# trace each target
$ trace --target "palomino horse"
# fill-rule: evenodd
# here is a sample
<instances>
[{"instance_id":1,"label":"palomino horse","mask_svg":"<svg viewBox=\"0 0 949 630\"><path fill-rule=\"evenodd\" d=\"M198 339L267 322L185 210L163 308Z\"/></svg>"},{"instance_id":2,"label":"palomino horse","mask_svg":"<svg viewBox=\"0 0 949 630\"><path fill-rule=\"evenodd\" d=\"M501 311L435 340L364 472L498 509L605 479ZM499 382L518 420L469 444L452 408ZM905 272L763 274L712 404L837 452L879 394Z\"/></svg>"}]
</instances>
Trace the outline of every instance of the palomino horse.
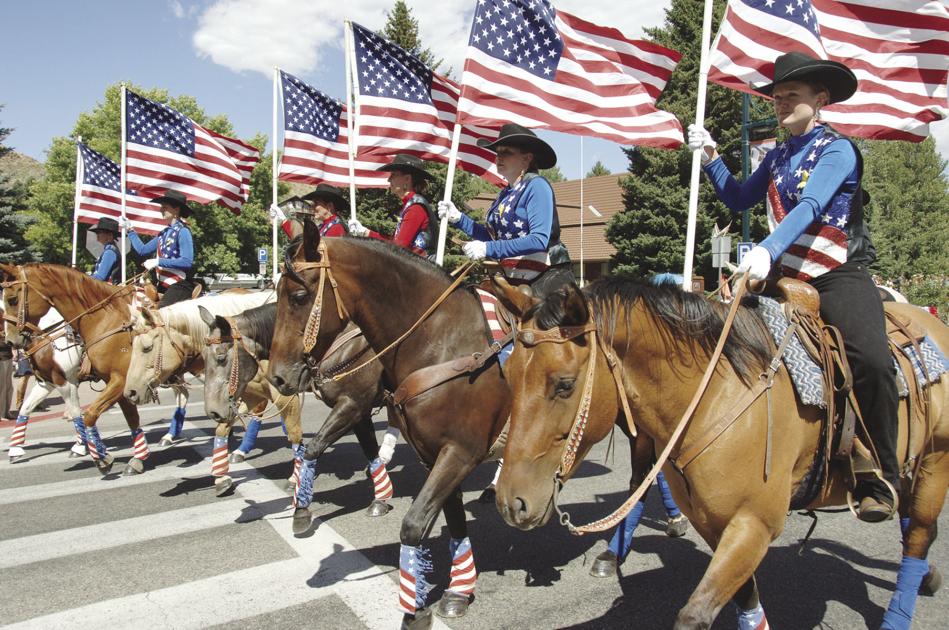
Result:
<instances>
[{"instance_id":1,"label":"palomino horse","mask_svg":"<svg viewBox=\"0 0 949 630\"><path fill-rule=\"evenodd\" d=\"M30 325L35 326L39 319L52 308L56 308L82 338L93 370L107 384L99 396L82 414L89 452L102 474L110 472L115 458L108 452L96 426L99 416L117 402L122 410L131 432L134 452L125 469L125 474L138 474L144 470L144 461L150 455L135 405L122 396L133 334L129 324L132 287L117 287L94 279L72 268L53 264L35 263L20 266L0 264L4 279L4 305L7 313L16 313L16 320L6 322L7 338L14 345L23 347L29 343L30 333L23 329Z\"/></svg>"},{"instance_id":2,"label":"palomino horse","mask_svg":"<svg viewBox=\"0 0 949 630\"><path fill-rule=\"evenodd\" d=\"M639 462L643 476L655 452L665 448L699 383L723 326L723 307L675 288L655 288L616 278L592 284L584 292L572 285L540 303L499 281L504 300L522 318L517 345L506 367L513 391L512 417L497 494L497 507L508 524L526 530L545 523L557 507L555 487L568 478L592 445L607 435L623 413L618 383L622 383L639 435L653 439L656 447ZM821 438L820 408L800 404L784 366L767 367L776 351L759 316L742 306L723 350L727 361L721 362L664 470L678 504L714 552L706 573L677 618L676 628L708 628L730 597L744 611L762 615L753 573L783 527L790 505L801 500ZM900 405L900 455L920 458L914 479L905 479L900 511L910 521L905 530L901 581L907 565L916 577L911 587L895 594L893 606L910 615L922 574L930 569L925 561L949 482L949 415L949 386L945 377L930 386L932 424L912 431L912 444L906 436L908 402ZM894 304L886 307L919 325L944 353L949 349L949 329L932 316L910 305ZM809 504L810 508L846 503L844 477L832 466L828 483ZM774 383L767 395L753 396L767 380L770 373ZM607 357L618 367L614 380ZM770 435L780 436L769 450Z\"/></svg>"},{"instance_id":3,"label":"palomino horse","mask_svg":"<svg viewBox=\"0 0 949 630\"><path fill-rule=\"evenodd\" d=\"M135 314L132 330L137 333L132 345L124 393L131 402L140 403L149 399L155 387L187 371L197 374L204 369L202 353L206 344L209 329L201 317L201 307L215 314L230 316L261 305L275 298L272 291L223 293L180 302L154 311L146 309ZM292 446L302 442L299 398L281 396L261 375L252 382L244 397L246 403L251 410L265 407L267 401L273 401L281 411ZM218 496L225 494L233 486L233 480L228 473L228 441L234 416L227 422L220 422L216 425L211 467Z\"/></svg>"},{"instance_id":4,"label":"palomino horse","mask_svg":"<svg viewBox=\"0 0 949 630\"><path fill-rule=\"evenodd\" d=\"M285 272L278 286L276 331L270 355L269 379L285 393L306 390L310 374L305 346L309 335L316 335L309 357L322 357L349 319L359 326L373 350L380 352L413 326L442 293L446 298L392 351L380 355L386 386L392 390L418 369L485 351L488 341L485 319L477 298L467 290L449 290L453 279L440 268L422 258L384 242L356 238L330 238L320 241L318 227L307 221L302 243L288 248ZM439 613L452 616L465 614L477 575L472 558L460 483L482 461L504 426L509 410L509 389L495 360L474 372L457 372L457 376L405 401L396 411L402 433L430 474L402 521L400 561L401 580L400 603L406 625L431 623L430 609L426 609L428 551L421 546L442 510L450 530L453 562L451 582L439 606ZM316 326L309 325L311 312L318 312Z\"/></svg>"},{"instance_id":5,"label":"palomino horse","mask_svg":"<svg viewBox=\"0 0 949 630\"><path fill-rule=\"evenodd\" d=\"M394 492L384 464L377 460L379 447L372 422L372 410L382 405L381 367L377 362L337 383L329 378L336 371L342 371L367 354L368 345L355 326L350 326L337 340L327 356L316 369L318 395L332 410L317 433L306 446L306 460L302 447L295 450L296 467L313 465L326 449L351 429L355 432L365 456L370 463L369 472L374 484L374 498L366 512L371 517L386 515L391 508L387 502ZM210 329L204 354L205 374L205 409L209 417L220 422L231 422L249 381L266 373L274 332L277 304L269 303L231 317L215 316L202 307L201 316ZM296 502L296 514L305 513L307 518L294 518L295 533L304 533L310 525L307 496ZM305 469L303 476L297 475L297 483L309 484L312 492L312 471ZM254 417L249 423L247 435L256 434L260 421Z\"/></svg>"}]
</instances>

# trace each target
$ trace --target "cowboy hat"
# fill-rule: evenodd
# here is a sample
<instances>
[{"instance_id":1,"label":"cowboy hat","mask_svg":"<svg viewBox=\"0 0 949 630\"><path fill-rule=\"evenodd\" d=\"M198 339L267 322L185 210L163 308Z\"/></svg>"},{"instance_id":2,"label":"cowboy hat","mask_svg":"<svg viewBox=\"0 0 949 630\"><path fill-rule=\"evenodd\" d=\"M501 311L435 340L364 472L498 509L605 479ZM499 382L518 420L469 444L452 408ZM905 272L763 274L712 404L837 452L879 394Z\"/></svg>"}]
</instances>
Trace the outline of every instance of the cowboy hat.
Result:
<instances>
[{"instance_id":1,"label":"cowboy hat","mask_svg":"<svg viewBox=\"0 0 949 630\"><path fill-rule=\"evenodd\" d=\"M120 234L120 228L118 223L114 218L108 217L100 217L95 225L89 228L88 231L96 233L101 232L110 232L116 235Z\"/></svg>"},{"instance_id":2,"label":"cowboy hat","mask_svg":"<svg viewBox=\"0 0 949 630\"><path fill-rule=\"evenodd\" d=\"M419 158L415 156L404 154L398 154L393 158L392 162L377 168L376 171L396 171L409 173L418 178L430 180L436 179L424 169L425 162Z\"/></svg>"},{"instance_id":3,"label":"cowboy hat","mask_svg":"<svg viewBox=\"0 0 949 630\"><path fill-rule=\"evenodd\" d=\"M166 190L166 192L161 196L151 199L152 203L165 203L179 208L181 216L187 218L192 214L191 208L187 204L187 197L182 193L175 190Z\"/></svg>"},{"instance_id":4,"label":"cowboy hat","mask_svg":"<svg viewBox=\"0 0 949 630\"><path fill-rule=\"evenodd\" d=\"M325 183L319 183L313 191L301 198L306 201L312 201L319 200L328 201L336 207L337 211L341 211L346 208L350 203L343 197L339 188Z\"/></svg>"},{"instance_id":5,"label":"cowboy hat","mask_svg":"<svg viewBox=\"0 0 949 630\"><path fill-rule=\"evenodd\" d=\"M831 104L844 101L851 97L857 89L857 80L853 72L843 64L834 61L817 59L800 52L792 52L779 56L776 60L774 66L774 80L768 84L751 88L756 91L767 96L771 96L775 86L780 83L790 81L816 81L828 89Z\"/></svg>"},{"instance_id":6,"label":"cowboy hat","mask_svg":"<svg viewBox=\"0 0 949 630\"><path fill-rule=\"evenodd\" d=\"M541 169L551 168L556 165L557 157L552 147L530 130L516 123L509 123L502 126L498 138L492 142L485 139L477 139L477 146L496 152L498 146L511 146L533 154L536 166Z\"/></svg>"}]
</instances>

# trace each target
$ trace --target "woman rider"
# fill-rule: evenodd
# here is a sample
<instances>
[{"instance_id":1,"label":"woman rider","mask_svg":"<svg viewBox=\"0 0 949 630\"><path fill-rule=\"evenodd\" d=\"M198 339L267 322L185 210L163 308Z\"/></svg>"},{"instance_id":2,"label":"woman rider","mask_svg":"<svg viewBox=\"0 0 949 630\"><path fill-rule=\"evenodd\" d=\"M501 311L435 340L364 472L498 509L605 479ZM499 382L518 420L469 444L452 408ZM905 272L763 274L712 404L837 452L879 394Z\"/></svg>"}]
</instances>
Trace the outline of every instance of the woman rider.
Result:
<instances>
[{"instance_id":1,"label":"woman rider","mask_svg":"<svg viewBox=\"0 0 949 630\"><path fill-rule=\"evenodd\" d=\"M844 64L812 58L796 51L776 58L773 82L755 90L773 98L776 118L791 136L768 153L759 168L743 183L736 182L716 151L716 144L704 127L689 126L689 147L703 150L704 169L721 200L736 213L766 199L771 235L745 255L738 271L747 271L751 279L764 280L775 267L780 274L806 281L821 294L820 316L843 333L848 361L853 371L855 396L879 457L883 476L895 488L899 488L899 472L896 453L897 413L898 402L893 363L887 343L882 302L867 269L876 257L863 219L863 197L861 193L862 159L855 145L820 122L820 108L848 99L856 91L857 79ZM882 480L859 481L854 496L859 502L858 514L862 521L879 522L893 513L894 498Z\"/></svg>"},{"instance_id":2,"label":"woman rider","mask_svg":"<svg viewBox=\"0 0 949 630\"><path fill-rule=\"evenodd\" d=\"M119 223L111 217L100 217L97 224L88 231L95 233L99 243L103 246L103 250L96 262L94 269L90 275L98 280L115 284L117 280L120 258L119 251L114 241L119 234Z\"/></svg>"}]
</instances>

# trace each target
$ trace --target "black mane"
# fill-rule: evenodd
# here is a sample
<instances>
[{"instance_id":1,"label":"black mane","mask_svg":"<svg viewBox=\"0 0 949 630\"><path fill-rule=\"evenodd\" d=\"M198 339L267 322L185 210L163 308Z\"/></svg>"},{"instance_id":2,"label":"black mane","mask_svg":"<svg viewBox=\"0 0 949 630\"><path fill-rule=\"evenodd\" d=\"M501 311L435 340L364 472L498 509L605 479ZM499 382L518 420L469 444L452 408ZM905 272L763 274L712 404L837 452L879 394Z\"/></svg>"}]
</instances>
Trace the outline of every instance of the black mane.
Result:
<instances>
[{"instance_id":1,"label":"black mane","mask_svg":"<svg viewBox=\"0 0 949 630\"><path fill-rule=\"evenodd\" d=\"M252 339L263 351L263 356L257 356L261 360L268 359L270 350L275 332L276 302L270 302L260 306L249 309L232 319L237 325L241 334Z\"/></svg>"}]
</instances>

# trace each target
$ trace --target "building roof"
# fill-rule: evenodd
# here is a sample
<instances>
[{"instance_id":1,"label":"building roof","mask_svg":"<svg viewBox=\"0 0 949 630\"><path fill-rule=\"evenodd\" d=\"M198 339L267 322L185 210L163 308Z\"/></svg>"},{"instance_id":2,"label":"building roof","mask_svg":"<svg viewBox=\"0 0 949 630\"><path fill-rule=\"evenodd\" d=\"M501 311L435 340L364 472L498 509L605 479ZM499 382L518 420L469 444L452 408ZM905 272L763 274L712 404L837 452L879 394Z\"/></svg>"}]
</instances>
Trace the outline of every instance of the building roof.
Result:
<instances>
[{"instance_id":1,"label":"building roof","mask_svg":"<svg viewBox=\"0 0 949 630\"><path fill-rule=\"evenodd\" d=\"M621 182L625 174L609 175L552 183L561 229L561 240L567 248L573 260L577 261L580 257L580 185L583 184L583 256L585 261L606 261L616 252L615 248L607 242L605 235L606 225L613 216L624 209ZM493 201L495 196L479 195L468 202L473 208L486 211ZM587 208L591 205L601 213L602 217L597 217Z\"/></svg>"}]
</instances>

